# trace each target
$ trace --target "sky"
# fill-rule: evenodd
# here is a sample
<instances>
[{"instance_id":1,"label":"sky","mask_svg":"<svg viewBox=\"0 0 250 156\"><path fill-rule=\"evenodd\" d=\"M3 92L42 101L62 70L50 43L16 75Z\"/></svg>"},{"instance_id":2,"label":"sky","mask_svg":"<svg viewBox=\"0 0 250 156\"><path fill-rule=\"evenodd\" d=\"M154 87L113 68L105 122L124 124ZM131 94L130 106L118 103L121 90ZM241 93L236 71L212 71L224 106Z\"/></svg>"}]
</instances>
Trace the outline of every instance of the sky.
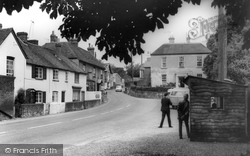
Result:
<instances>
[{"instance_id":1,"label":"sky","mask_svg":"<svg viewBox=\"0 0 250 156\"><path fill-rule=\"evenodd\" d=\"M189 24L189 21L194 18L202 17L204 19L210 19L219 14L217 8L212 8L211 6L212 0L202 0L201 4L199 5L188 4L187 2L183 2L183 6L179 9L177 14L168 18L170 24L165 24L163 29L157 29L153 32L150 32L144 35L144 39L146 43L142 45L142 49L146 52L140 56L139 55L133 56L133 61L136 65L138 63L140 64L145 62L149 58L151 53L152 53L163 44L169 43L169 37L172 36L175 38L175 43L186 43L186 39L188 32L192 29ZM61 38L60 33L58 29L62 22L63 17L61 15L56 19L50 19L48 14L46 12L42 12L39 8L40 4L35 2L33 6L28 9L30 10L23 9L18 14L16 11L11 14L13 15L8 15L4 9L0 14L0 22L3 26L3 28L14 28L15 32L28 32L28 39L37 39L41 46L50 41L50 36L53 30L59 38L61 42L66 41L66 39ZM82 48L86 50L90 44L94 46L97 55L97 59L101 59L104 52L99 51L95 45L95 37L92 36L90 39L85 42L81 40L78 45ZM104 60L102 61L113 64L117 67L123 67L127 65L123 62L124 61L120 62L119 58L109 57L108 61ZM190 43L201 43L206 45L207 40L203 35L202 37L190 39Z\"/></svg>"}]
</instances>

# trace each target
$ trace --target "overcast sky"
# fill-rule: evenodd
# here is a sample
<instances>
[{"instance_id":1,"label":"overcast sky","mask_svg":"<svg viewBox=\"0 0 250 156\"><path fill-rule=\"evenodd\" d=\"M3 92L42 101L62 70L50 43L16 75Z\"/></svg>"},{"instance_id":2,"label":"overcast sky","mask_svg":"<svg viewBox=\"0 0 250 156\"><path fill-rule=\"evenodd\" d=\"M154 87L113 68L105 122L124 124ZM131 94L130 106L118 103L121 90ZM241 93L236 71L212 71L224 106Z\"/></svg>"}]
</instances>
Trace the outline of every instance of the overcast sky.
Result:
<instances>
[{"instance_id":1,"label":"overcast sky","mask_svg":"<svg viewBox=\"0 0 250 156\"><path fill-rule=\"evenodd\" d=\"M134 63L141 63L141 60L145 61L150 55L149 53L153 52L164 43L169 43L168 38L173 35L175 39L175 43L185 43L188 32L191 28L188 23L189 23L190 19L195 18L201 17L205 19L208 19L217 15L218 15L217 9L211 7L212 0L203 0L200 6L189 4L183 1L183 7L179 9L177 15L169 17L169 24L165 25L165 29L158 30L149 33L144 36L146 43L141 46L145 52L142 57L140 56L134 56L133 59ZM50 19L48 14L46 12L42 12L39 8L40 3L35 3L29 10L23 9L20 13L15 12L10 16L6 14L4 9L0 14L0 22L3 26L3 28L14 28L15 32L19 32L23 31L28 33L29 39L35 39L39 40L39 45L44 45L45 43L50 41L50 35L54 30L56 35L60 38L60 41L67 41L60 37L60 33L57 28L62 24L62 17L59 17L55 20ZM89 42L91 45L95 45L95 38L91 37L87 42L80 41L79 46L84 49L87 49ZM109 58L108 62L113 64L118 67L123 67L126 65L124 63L119 61L119 58ZM191 40L190 43L201 43L205 45L206 41L205 37L199 37L201 38ZM99 51L96 47L95 50L97 53L97 58L100 59L104 53Z\"/></svg>"}]
</instances>

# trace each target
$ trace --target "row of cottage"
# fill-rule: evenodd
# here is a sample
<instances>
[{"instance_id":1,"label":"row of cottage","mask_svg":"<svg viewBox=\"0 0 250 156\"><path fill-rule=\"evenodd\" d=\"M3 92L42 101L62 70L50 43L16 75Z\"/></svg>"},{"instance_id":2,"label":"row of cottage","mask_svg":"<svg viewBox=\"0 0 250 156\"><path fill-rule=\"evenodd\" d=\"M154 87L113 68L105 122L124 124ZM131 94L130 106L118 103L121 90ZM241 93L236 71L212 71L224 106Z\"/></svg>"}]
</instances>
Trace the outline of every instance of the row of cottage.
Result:
<instances>
[{"instance_id":1,"label":"row of cottage","mask_svg":"<svg viewBox=\"0 0 250 156\"><path fill-rule=\"evenodd\" d=\"M112 71L109 64L104 64L97 60L95 56L94 48L90 46L85 50L79 47L78 46L78 41L73 39L68 42L58 42L58 39L54 32L50 35L50 42L42 46L38 46L38 40L28 40L28 34L25 32L20 32L16 33L13 28L9 28L3 29L0 23L0 73L1 77L14 77L14 97L16 96L19 89L23 89L31 93L28 103L51 103L55 102L59 103L77 101L92 100L90 99L100 98L100 96L96 96L95 92L100 94L99 90L111 88L114 85L116 77L120 75L113 75ZM0 102L0 106L3 102L3 98ZM94 94L86 94L93 92Z\"/></svg>"}]
</instances>

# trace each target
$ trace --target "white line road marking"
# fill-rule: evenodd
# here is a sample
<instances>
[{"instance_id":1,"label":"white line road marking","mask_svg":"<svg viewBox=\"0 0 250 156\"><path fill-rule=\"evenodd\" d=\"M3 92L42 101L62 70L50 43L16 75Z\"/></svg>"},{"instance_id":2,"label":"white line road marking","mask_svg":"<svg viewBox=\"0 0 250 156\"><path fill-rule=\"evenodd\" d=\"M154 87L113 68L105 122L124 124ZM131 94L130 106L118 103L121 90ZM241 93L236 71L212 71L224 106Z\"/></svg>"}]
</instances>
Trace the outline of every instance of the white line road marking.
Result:
<instances>
[{"instance_id":1,"label":"white line road marking","mask_svg":"<svg viewBox=\"0 0 250 156\"><path fill-rule=\"evenodd\" d=\"M8 132L0 132L0 136L2 134L6 134Z\"/></svg>"},{"instance_id":2,"label":"white line road marking","mask_svg":"<svg viewBox=\"0 0 250 156\"><path fill-rule=\"evenodd\" d=\"M105 112L100 114L103 114L101 115L107 114L112 112Z\"/></svg>"},{"instance_id":3,"label":"white line road marking","mask_svg":"<svg viewBox=\"0 0 250 156\"><path fill-rule=\"evenodd\" d=\"M95 116L96 115L92 115L90 116L79 118L74 119L71 121L74 121L84 119L90 118Z\"/></svg>"},{"instance_id":4,"label":"white line road marking","mask_svg":"<svg viewBox=\"0 0 250 156\"><path fill-rule=\"evenodd\" d=\"M43 127L54 125L62 123L63 122L57 122L55 123L54 123L43 125L38 126L30 127L27 129L31 129Z\"/></svg>"},{"instance_id":5,"label":"white line road marking","mask_svg":"<svg viewBox=\"0 0 250 156\"><path fill-rule=\"evenodd\" d=\"M115 109L118 110L124 109L122 108L117 108L119 109Z\"/></svg>"}]
</instances>

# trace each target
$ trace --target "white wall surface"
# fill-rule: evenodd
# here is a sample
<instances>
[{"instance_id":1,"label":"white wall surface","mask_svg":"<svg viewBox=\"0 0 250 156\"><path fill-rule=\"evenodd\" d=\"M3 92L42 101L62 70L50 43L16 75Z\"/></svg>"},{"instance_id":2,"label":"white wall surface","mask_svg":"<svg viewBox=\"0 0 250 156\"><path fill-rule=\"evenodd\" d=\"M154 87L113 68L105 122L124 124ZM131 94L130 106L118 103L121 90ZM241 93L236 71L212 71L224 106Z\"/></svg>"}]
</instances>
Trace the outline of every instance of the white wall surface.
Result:
<instances>
[{"instance_id":1,"label":"white wall surface","mask_svg":"<svg viewBox=\"0 0 250 156\"><path fill-rule=\"evenodd\" d=\"M24 56L13 35L10 33L0 46L0 75L6 75L7 60L7 56L15 57L14 58L14 78L15 76L14 84L15 88L14 90L15 96L17 95L17 91L21 88L24 88L24 82L25 72L26 60Z\"/></svg>"}]
</instances>

